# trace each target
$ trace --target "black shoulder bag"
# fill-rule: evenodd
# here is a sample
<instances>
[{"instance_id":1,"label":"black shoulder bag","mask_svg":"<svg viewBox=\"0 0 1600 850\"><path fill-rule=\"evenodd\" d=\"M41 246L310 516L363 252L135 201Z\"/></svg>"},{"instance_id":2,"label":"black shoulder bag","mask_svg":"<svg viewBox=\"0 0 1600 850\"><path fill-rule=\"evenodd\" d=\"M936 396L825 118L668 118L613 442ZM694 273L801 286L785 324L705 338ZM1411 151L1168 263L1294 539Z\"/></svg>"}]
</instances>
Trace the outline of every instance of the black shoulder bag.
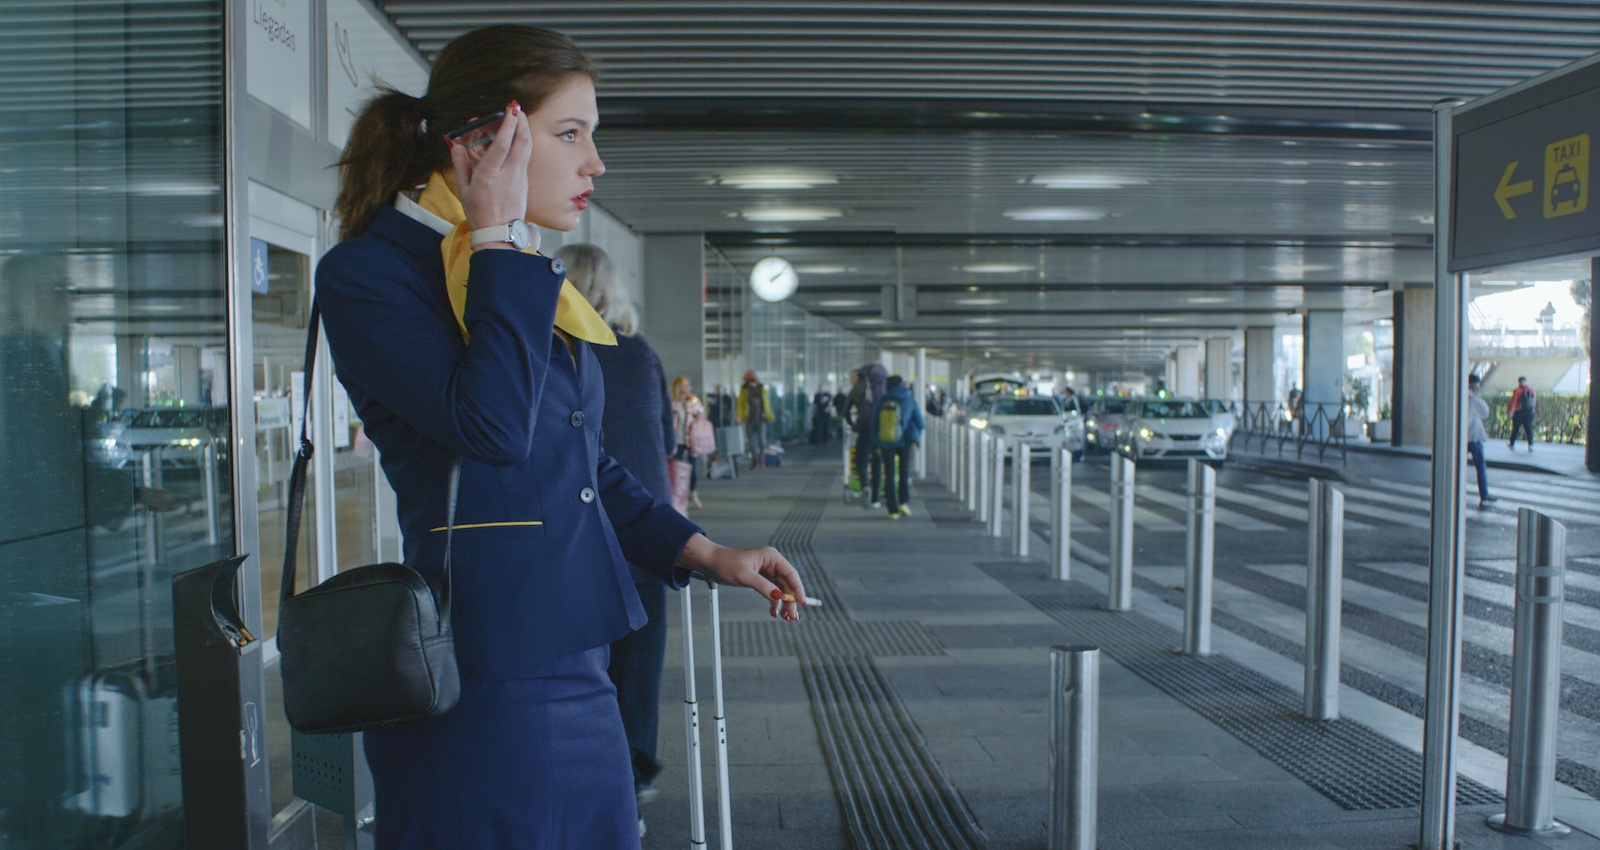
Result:
<instances>
[{"instance_id":1,"label":"black shoulder bag","mask_svg":"<svg viewBox=\"0 0 1600 850\"><path fill-rule=\"evenodd\" d=\"M461 460L451 462L443 575L437 597L429 582L412 567L399 563L380 563L347 570L301 593L296 594L296 554L308 464L315 450L307 434L320 313L314 303L309 324L304 375L304 404L299 449L292 471L278 623L278 634L285 709L291 726L304 733L340 733L362 731L434 717L448 712L459 700L460 685L451 624L451 547Z\"/></svg>"}]
</instances>

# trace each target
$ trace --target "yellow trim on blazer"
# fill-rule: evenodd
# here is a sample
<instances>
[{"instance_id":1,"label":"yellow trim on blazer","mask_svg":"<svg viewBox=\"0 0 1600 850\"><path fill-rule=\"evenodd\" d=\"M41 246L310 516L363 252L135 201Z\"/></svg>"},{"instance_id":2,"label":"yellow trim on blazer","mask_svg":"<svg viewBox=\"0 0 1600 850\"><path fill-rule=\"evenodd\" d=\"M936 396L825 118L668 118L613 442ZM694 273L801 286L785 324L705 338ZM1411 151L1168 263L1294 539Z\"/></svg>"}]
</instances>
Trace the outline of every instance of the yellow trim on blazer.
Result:
<instances>
[{"instance_id":1,"label":"yellow trim on blazer","mask_svg":"<svg viewBox=\"0 0 1600 850\"><path fill-rule=\"evenodd\" d=\"M458 524L453 527L457 530L499 527L534 526L543 526L543 521L509 521L505 522L495 522L468 524ZM430 533L446 531L446 525L430 529Z\"/></svg>"}]
</instances>

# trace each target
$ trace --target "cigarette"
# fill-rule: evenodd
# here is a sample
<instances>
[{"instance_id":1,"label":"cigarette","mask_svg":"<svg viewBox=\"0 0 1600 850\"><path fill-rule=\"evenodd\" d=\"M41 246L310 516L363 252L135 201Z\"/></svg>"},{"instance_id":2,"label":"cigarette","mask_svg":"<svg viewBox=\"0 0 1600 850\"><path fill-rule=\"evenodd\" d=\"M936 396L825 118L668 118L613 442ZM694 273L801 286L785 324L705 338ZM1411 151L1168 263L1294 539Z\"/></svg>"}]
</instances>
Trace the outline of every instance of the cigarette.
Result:
<instances>
[{"instance_id":1,"label":"cigarette","mask_svg":"<svg viewBox=\"0 0 1600 850\"><path fill-rule=\"evenodd\" d=\"M818 598L808 596L804 598L803 604L809 607L819 607L823 605L822 601ZM785 593L782 597L782 601L787 602L795 602L799 599L793 594Z\"/></svg>"}]
</instances>

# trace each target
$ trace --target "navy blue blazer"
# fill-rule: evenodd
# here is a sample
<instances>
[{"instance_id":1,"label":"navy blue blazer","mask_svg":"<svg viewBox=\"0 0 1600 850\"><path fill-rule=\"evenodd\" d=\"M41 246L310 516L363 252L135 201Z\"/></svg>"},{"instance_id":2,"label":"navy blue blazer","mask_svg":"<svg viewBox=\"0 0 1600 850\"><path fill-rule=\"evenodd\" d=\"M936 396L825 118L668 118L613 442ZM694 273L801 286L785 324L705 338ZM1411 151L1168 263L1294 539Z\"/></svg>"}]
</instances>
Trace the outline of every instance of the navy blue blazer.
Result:
<instances>
[{"instance_id":1,"label":"navy blue blazer","mask_svg":"<svg viewBox=\"0 0 1600 850\"><path fill-rule=\"evenodd\" d=\"M482 251L472 254L464 319L472 338L465 343L448 301L438 232L392 208L384 208L366 233L332 247L318 265L315 291L335 369L374 444L397 499L406 562L434 577L442 564L449 464L459 454L462 466L452 554L456 648L463 676L521 678L536 663L609 643L646 622L629 571L630 562L679 587L689 575L672 564L698 526L657 500L603 450L604 385L600 368L587 343L575 340L572 352L552 330L564 270L556 260L512 251Z\"/></svg>"}]
</instances>

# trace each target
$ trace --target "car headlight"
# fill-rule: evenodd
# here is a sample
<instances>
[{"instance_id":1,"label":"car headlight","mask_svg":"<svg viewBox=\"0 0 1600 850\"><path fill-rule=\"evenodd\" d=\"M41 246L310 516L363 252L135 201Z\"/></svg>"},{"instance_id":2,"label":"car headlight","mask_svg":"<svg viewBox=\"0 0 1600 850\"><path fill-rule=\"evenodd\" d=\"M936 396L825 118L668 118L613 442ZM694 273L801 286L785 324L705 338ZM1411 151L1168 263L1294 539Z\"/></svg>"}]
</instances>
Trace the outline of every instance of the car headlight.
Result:
<instances>
[{"instance_id":1,"label":"car headlight","mask_svg":"<svg viewBox=\"0 0 1600 850\"><path fill-rule=\"evenodd\" d=\"M1154 436L1154 432L1147 428L1141 428L1138 433L1140 438L1146 440L1152 439Z\"/></svg>"},{"instance_id":2,"label":"car headlight","mask_svg":"<svg viewBox=\"0 0 1600 850\"><path fill-rule=\"evenodd\" d=\"M1220 439L1225 439L1227 435L1226 429L1221 428L1217 428L1214 432L1214 436Z\"/></svg>"},{"instance_id":3,"label":"car headlight","mask_svg":"<svg viewBox=\"0 0 1600 850\"><path fill-rule=\"evenodd\" d=\"M1087 429L1094 430L1098 428L1098 424L1095 420L1091 419L1087 421Z\"/></svg>"},{"instance_id":4,"label":"car headlight","mask_svg":"<svg viewBox=\"0 0 1600 850\"><path fill-rule=\"evenodd\" d=\"M971 426L976 429L982 430L988 427L988 423L987 420L977 418L973 418L969 420Z\"/></svg>"}]
</instances>

